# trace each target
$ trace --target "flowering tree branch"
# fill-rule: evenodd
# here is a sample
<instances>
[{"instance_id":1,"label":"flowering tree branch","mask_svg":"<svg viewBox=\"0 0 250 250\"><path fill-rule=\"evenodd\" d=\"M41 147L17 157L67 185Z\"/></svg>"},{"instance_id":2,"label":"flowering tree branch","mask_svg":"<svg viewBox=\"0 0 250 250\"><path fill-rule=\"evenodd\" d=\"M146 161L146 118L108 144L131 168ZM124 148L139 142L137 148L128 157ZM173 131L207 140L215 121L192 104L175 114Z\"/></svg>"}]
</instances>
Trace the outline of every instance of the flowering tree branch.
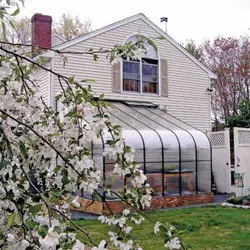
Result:
<instances>
[{"instance_id":1,"label":"flowering tree branch","mask_svg":"<svg viewBox=\"0 0 250 250\"><path fill-rule=\"evenodd\" d=\"M84 235L94 250L106 249L111 245L121 249L141 250L140 244L131 238L132 227L131 223L140 224L143 220L142 216L152 221L149 216L140 210L150 206L152 190L146 182L146 177L140 167L134 159L134 150L126 145L121 135L121 127L112 123L107 108L109 104L103 101L103 95L96 101L90 88L86 88L72 77L68 77L53 71L42 64L42 60L38 57L32 59L23 51L21 46L16 50L12 48L16 45L5 42L0 42L3 62L11 71L0 78L0 146L1 150L0 163L0 218L0 225L3 229L0 233L1 240L0 247L8 249L48 249L53 250L59 247L63 249L84 249L84 244L78 240L76 234L69 231L69 224ZM99 244L95 243L88 233L74 223L71 218L71 208L80 206L78 197L71 196L80 190L102 200L110 211L111 217L100 216L99 220L113 227L114 231L109 232L110 241L102 240ZM35 83L30 76L37 68L49 72L58 78L61 91L56 97L57 101L62 107L59 112L47 105L39 94ZM121 192L117 192L112 189L112 185L107 185L101 169L92 157L92 148L103 144L102 156L112 158L115 163L111 175L115 178L122 178L125 183L124 188ZM123 58L136 59L140 54L145 52L144 39L140 38L138 42L115 46L111 49L98 51L90 50L85 52L94 56L98 53L106 53L111 62ZM175 229L166 227L157 221L154 228L155 234L164 229L167 234L165 247L178 249L183 246L175 235ZM119 215L114 215L108 204L106 195L115 195L126 204L127 208ZM130 211L128 207L140 214L129 217ZM102 193L98 192L102 186ZM104 140L104 134L108 139ZM60 51L53 51L60 54Z\"/></svg>"},{"instance_id":2,"label":"flowering tree branch","mask_svg":"<svg viewBox=\"0 0 250 250\"><path fill-rule=\"evenodd\" d=\"M73 165L69 162L69 160L62 155L60 151L59 151L47 140L42 136L40 135L30 126L17 119L5 111L1 109L0 108L0 112L5 115L7 116L16 122L26 127L31 131L40 139L44 142L60 156L63 161L67 164L79 175L81 175L81 173L75 169Z\"/></svg>"}]
</instances>

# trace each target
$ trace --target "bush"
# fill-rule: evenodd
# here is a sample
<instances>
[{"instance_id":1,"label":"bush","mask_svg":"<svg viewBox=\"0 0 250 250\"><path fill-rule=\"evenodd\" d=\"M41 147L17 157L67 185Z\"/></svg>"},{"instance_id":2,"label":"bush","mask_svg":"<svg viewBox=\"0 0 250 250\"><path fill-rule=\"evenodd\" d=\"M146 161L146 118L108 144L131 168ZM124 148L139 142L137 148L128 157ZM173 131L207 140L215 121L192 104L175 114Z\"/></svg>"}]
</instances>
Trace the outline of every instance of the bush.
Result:
<instances>
[{"instance_id":1,"label":"bush","mask_svg":"<svg viewBox=\"0 0 250 250\"><path fill-rule=\"evenodd\" d=\"M241 205L243 200L243 198L242 197L238 197L232 196L234 197L230 197L227 201L229 203L236 205Z\"/></svg>"}]
</instances>

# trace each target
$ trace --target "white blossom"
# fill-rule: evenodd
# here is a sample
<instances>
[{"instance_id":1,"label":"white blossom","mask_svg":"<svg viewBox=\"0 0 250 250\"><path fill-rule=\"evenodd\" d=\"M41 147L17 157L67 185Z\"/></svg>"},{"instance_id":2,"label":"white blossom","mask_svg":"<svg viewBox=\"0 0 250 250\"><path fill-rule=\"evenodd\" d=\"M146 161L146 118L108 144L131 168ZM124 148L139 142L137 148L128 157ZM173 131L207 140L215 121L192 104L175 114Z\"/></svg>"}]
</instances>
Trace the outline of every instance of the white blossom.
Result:
<instances>
[{"instance_id":1,"label":"white blossom","mask_svg":"<svg viewBox=\"0 0 250 250\"><path fill-rule=\"evenodd\" d=\"M106 244L107 244L105 240L103 240L99 243L98 247L93 247L92 250L108 250L106 248Z\"/></svg>"},{"instance_id":2,"label":"white blossom","mask_svg":"<svg viewBox=\"0 0 250 250\"><path fill-rule=\"evenodd\" d=\"M146 219L143 217L141 215L139 219L133 218L135 217L131 217L131 221L135 223L137 225L139 225Z\"/></svg>"},{"instance_id":3,"label":"white blossom","mask_svg":"<svg viewBox=\"0 0 250 250\"><path fill-rule=\"evenodd\" d=\"M80 207L80 203L78 201L79 197L77 195L72 201L71 203L76 207L79 208Z\"/></svg>"},{"instance_id":4,"label":"white blossom","mask_svg":"<svg viewBox=\"0 0 250 250\"><path fill-rule=\"evenodd\" d=\"M125 160L128 162L132 162L134 159L134 153L135 153L134 149L131 149L131 152L126 152L124 155Z\"/></svg>"},{"instance_id":5,"label":"white blossom","mask_svg":"<svg viewBox=\"0 0 250 250\"><path fill-rule=\"evenodd\" d=\"M133 180L132 181L132 182L134 186L139 188L142 187L142 186L145 182L147 179L148 178L144 175L142 170L138 170L137 173L137 174Z\"/></svg>"},{"instance_id":6,"label":"white blossom","mask_svg":"<svg viewBox=\"0 0 250 250\"><path fill-rule=\"evenodd\" d=\"M150 196L152 195L147 194L145 195L143 195L140 200L141 203L143 208L150 207L152 197Z\"/></svg>"},{"instance_id":7,"label":"white blossom","mask_svg":"<svg viewBox=\"0 0 250 250\"><path fill-rule=\"evenodd\" d=\"M109 230L108 235L110 235L110 240L115 247L116 245L116 247L120 245L121 242L117 239L118 237L116 233L110 231Z\"/></svg>"},{"instance_id":8,"label":"white blossom","mask_svg":"<svg viewBox=\"0 0 250 250\"><path fill-rule=\"evenodd\" d=\"M107 217L102 215L98 217L98 221L99 219L101 221L101 223L105 223L107 221Z\"/></svg>"},{"instance_id":9,"label":"white blossom","mask_svg":"<svg viewBox=\"0 0 250 250\"><path fill-rule=\"evenodd\" d=\"M15 243L16 241L16 239L14 235L12 234L8 234L7 237L7 241L10 243Z\"/></svg>"},{"instance_id":10,"label":"white blossom","mask_svg":"<svg viewBox=\"0 0 250 250\"><path fill-rule=\"evenodd\" d=\"M77 239L74 245L73 244L72 250L84 250L85 248L84 244L82 243L78 240Z\"/></svg>"},{"instance_id":11,"label":"white blossom","mask_svg":"<svg viewBox=\"0 0 250 250\"><path fill-rule=\"evenodd\" d=\"M41 238L40 237L39 242L41 246L42 250L56 250L58 245L59 245L59 236L57 232L49 231L47 235L43 238Z\"/></svg>"},{"instance_id":12,"label":"white blossom","mask_svg":"<svg viewBox=\"0 0 250 250\"><path fill-rule=\"evenodd\" d=\"M122 217L116 220L115 221L114 223L120 225L118 226L122 228L126 223L126 218L124 217Z\"/></svg>"},{"instance_id":13,"label":"white blossom","mask_svg":"<svg viewBox=\"0 0 250 250\"><path fill-rule=\"evenodd\" d=\"M20 250L24 250L31 245L30 244L27 240L22 240L18 245L17 249Z\"/></svg>"},{"instance_id":14,"label":"white blossom","mask_svg":"<svg viewBox=\"0 0 250 250\"><path fill-rule=\"evenodd\" d=\"M59 226L60 226L60 222L56 219L54 218L50 219L52 218L49 218L48 214L47 216L38 215L34 220L36 222L40 224L41 225L45 225L49 227L50 227L50 228L53 232L54 228L54 227Z\"/></svg>"},{"instance_id":15,"label":"white blossom","mask_svg":"<svg viewBox=\"0 0 250 250\"><path fill-rule=\"evenodd\" d=\"M126 227L123 227L122 231L127 234L128 234L132 231L132 227L128 226L124 226Z\"/></svg>"},{"instance_id":16,"label":"white blossom","mask_svg":"<svg viewBox=\"0 0 250 250\"><path fill-rule=\"evenodd\" d=\"M120 243L120 249L125 250L131 250L133 246L133 240L128 240L125 244L125 242Z\"/></svg>"},{"instance_id":17,"label":"white blossom","mask_svg":"<svg viewBox=\"0 0 250 250\"><path fill-rule=\"evenodd\" d=\"M125 217L126 216L130 213L130 210L128 209L124 209L122 213Z\"/></svg>"},{"instance_id":18,"label":"white blossom","mask_svg":"<svg viewBox=\"0 0 250 250\"><path fill-rule=\"evenodd\" d=\"M181 243L179 239L180 238L175 237L174 238L168 241L164 246L169 249L171 250L180 249L181 247Z\"/></svg>"},{"instance_id":19,"label":"white blossom","mask_svg":"<svg viewBox=\"0 0 250 250\"><path fill-rule=\"evenodd\" d=\"M157 234L159 233L161 224L162 223L156 222L154 228L154 233Z\"/></svg>"}]
</instances>

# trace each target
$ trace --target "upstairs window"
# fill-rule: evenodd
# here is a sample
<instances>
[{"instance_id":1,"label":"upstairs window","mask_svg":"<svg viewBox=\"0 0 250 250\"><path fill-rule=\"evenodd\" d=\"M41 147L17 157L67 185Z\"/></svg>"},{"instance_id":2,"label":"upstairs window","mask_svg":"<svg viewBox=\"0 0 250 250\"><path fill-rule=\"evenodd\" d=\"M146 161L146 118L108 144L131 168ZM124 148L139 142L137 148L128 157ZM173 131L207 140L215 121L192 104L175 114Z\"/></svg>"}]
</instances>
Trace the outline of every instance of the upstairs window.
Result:
<instances>
[{"instance_id":1,"label":"upstairs window","mask_svg":"<svg viewBox=\"0 0 250 250\"><path fill-rule=\"evenodd\" d=\"M159 61L157 53L154 47L145 42L144 46L145 46L147 53L145 56L137 60L128 60L124 59L122 62L118 62L112 65L111 70L112 92L117 93L121 93L156 94L163 97L168 97L168 63L166 58L161 58ZM129 38L129 41L134 42L137 40L137 36L133 36Z\"/></svg>"},{"instance_id":2,"label":"upstairs window","mask_svg":"<svg viewBox=\"0 0 250 250\"><path fill-rule=\"evenodd\" d=\"M158 60L157 55L155 50L152 46L145 42L145 47L147 52L146 57L142 58L137 61L129 60L131 61L123 60L123 78L122 76L123 82L123 91L129 91L141 93L152 93L159 94ZM134 36L129 39L132 43L138 37Z\"/></svg>"}]
</instances>

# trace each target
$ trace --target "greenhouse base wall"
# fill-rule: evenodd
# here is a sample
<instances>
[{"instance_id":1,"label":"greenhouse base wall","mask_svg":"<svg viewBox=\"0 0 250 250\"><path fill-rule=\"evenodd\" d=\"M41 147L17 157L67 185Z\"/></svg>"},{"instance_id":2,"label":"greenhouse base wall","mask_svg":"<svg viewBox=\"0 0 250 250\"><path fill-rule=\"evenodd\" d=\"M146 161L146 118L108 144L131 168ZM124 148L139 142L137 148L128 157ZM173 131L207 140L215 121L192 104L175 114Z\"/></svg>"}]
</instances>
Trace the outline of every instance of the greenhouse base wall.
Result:
<instances>
[{"instance_id":1,"label":"greenhouse base wall","mask_svg":"<svg viewBox=\"0 0 250 250\"><path fill-rule=\"evenodd\" d=\"M201 204L212 203L214 197L212 193L208 193L206 194L199 194L189 195L166 197L153 197L152 201L151 206L148 210L158 209L171 208L190 205ZM86 199L81 199L80 201L81 207L82 208L77 210L79 211L86 212L100 215L105 214L109 214L109 210L107 206L111 209L113 213L118 213L122 212L124 208L124 204L120 201L107 201L108 205L105 203L98 201L93 201Z\"/></svg>"}]
</instances>

